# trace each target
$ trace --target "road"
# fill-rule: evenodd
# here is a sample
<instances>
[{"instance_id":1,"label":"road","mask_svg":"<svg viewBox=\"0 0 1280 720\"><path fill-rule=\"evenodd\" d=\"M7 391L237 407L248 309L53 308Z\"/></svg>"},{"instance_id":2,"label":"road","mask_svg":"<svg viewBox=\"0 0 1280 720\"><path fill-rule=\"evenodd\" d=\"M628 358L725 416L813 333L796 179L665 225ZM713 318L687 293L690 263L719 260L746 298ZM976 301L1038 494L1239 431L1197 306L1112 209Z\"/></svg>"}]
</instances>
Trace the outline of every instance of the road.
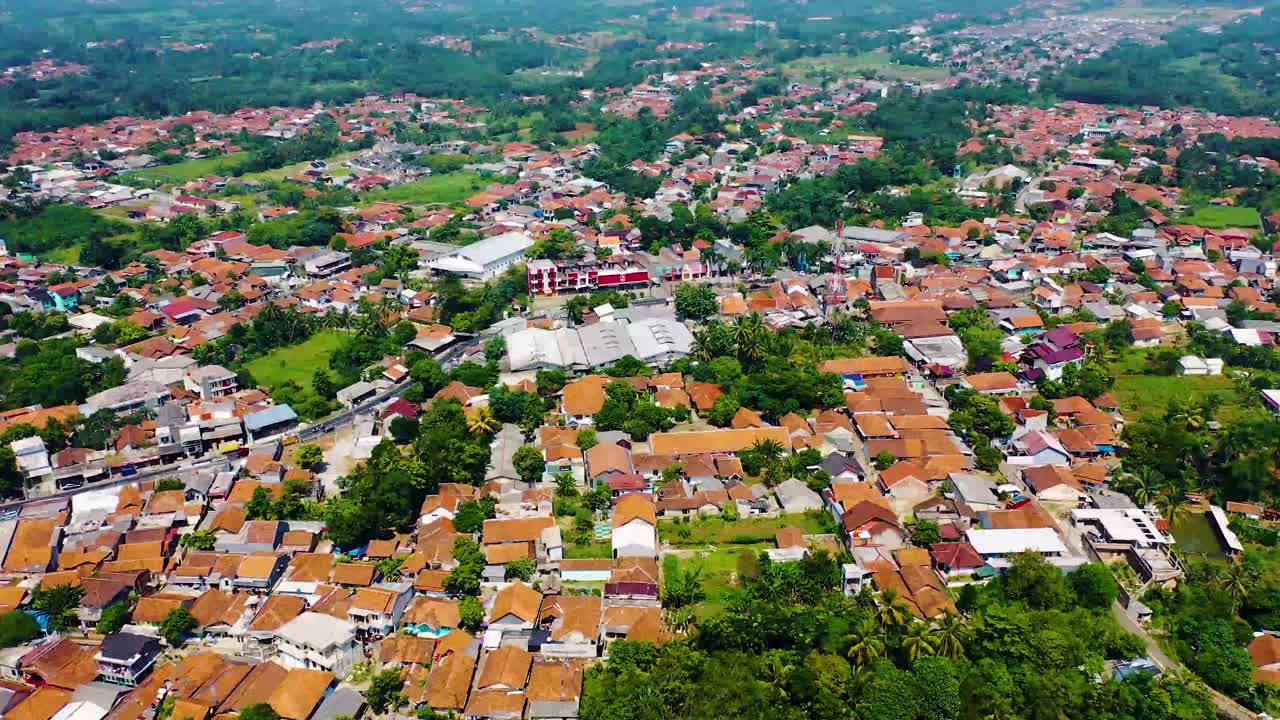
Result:
<instances>
[{"instance_id":1,"label":"road","mask_svg":"<svg viewBox=\"0 0 1280 720\"><path fill-rule=\"evenodd\" d=\"M225 463L229 470L233 461L220 453L192 460L188 459L179 462L150 467L132 475L115 477L96 483L87 483L77 488L64 490L50 494L0 502L0 511L21 507L24 503L69 497L86 492L99 490L204 468ZM414 383L407 382L395 386L356 407L302 429L296 433L300 441L308 441L329 433L353 421L354 417L374 411L383 404L403 394ZM463 343L440 353L436 358L447 369L456 363L471 343ZM248 447L262 447L277 442L280 436L276 435L249 442Z\"/></svg>"},{"instance_id":2,"label":"road","mask_svg":"<svg viewBox=\"0 0 1280 720\"><path fill-rule=\"evenodd\" d=\"M1168 655L1160 646L1157 640L1139 623L1130 616L1118 602L1113 602L1112 611L1118 623L1125 629L1141 638L1146 646L1147 655L1164 671L1170 670L1189 673L1184 665ZM1233 700L1206 685L1220 717L1229 720L1259 720L1259 716Z\"/></svg>"}]
</instances>

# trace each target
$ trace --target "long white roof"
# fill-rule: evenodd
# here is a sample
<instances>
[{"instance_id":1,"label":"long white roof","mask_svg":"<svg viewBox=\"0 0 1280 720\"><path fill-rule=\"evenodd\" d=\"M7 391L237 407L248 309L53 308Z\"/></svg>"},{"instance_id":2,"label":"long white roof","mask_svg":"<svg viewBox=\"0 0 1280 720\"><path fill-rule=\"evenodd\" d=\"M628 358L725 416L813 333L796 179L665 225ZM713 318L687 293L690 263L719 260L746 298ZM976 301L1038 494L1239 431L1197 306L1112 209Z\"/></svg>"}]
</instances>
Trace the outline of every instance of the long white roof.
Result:
<instances>
[{"instance_id":1,"label":"long white roof","mask_svg":"<svg viewBox=\"0 0 1280 720\"><path fill-rule=\"evenodd\" d=\"M1028 551L1043 553L1066 553L1067 549L1059 537L1056 531L1051 528L1031 528L1027 529L972 529L967 531L966 535L971 545L983 556L999 556Z\"/></svg>"}]
</instances>

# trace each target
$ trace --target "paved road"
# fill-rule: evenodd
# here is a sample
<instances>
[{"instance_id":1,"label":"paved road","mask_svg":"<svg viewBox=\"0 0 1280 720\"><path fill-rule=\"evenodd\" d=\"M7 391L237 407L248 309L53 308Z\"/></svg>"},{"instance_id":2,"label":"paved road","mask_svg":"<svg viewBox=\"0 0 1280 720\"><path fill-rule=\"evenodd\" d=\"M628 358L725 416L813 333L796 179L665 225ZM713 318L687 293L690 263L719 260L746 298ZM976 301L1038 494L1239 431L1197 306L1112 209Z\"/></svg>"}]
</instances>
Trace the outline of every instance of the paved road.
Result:
<instances>
[{"instance_id":1,"label":"paved road","mask_svg":"<svg viewBox=\"0 0 1280 720\"><path fill-rule=\"evenodd\" d=\"M1112 606L1113 615L1122 627L1140 637L1145 643L1148 656L1163 670L1187 671L1184 665L1168 655L1160 646L1157 640L1139 623L1127 614L1118 602L1114 602ZM1228 697L1211 688L1207 688L1221 718L1229 720L1259 720L1259 716Z\"/></svg>"},{"instance_id":2,"label":"paved road","mask_svg":"<svg viewBox=\"0 0 1280 720\"><path fill-rule=\"evenodd\" d=\"M225 463L229 466L232 460L220 454L189 460L146 468L134 475L114 477L98 483L87 483L79 487L41 496L0 502L0 511L19 507L26 503L73 496L77 494L151 479ZM338 428L351 422L356 416L372 412L384 403L403 394L413 383L407 382L396 386L356 407L303 429L297 433L300 440L305 441L333 432ZM471 343L462 343L439 354L436 359L448 369L455 364ZM266 446L277 441L280 435L255 440L247 445L250 447Z\"/></svg>"}]
</instances>

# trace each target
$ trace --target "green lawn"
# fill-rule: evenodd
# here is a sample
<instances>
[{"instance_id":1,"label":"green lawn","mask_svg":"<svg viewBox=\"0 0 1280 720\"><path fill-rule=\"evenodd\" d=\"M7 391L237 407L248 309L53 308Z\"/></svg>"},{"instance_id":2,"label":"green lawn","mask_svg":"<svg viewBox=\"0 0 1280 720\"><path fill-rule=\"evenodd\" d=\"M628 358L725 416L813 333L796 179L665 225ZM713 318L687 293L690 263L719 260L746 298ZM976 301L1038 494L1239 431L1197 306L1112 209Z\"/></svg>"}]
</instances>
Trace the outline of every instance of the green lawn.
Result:
<instances>
[{"instance_id":1,"label":"green lawn","mask_svg":"<svg viewBox=\"0 0 1280 720\"><path fill-rule=\"evenodd\" d=\"M80 261L82 247L79 245L73 245L52 250L44 254L42 258L45 262L57 264L75 265L79 265Z\"/></svg>"},{"instance_id":2,"label":"green lawn","mask_svg":"<svg viewBox=\"0 0 1280 720\"><path fill-rule=\"evenodd\" d=\"M1113 390L1127 419L1133 420L1147 413L1156 414L1163 413L1170 401L1202 397L1212 393L1222 395L1227 400L1219 410L1219 419L1228 420L1233 416L1233 411L1243 410L1235 400L1235 388L1231 378L1224 376L1194 376L1120 375L1116 380Z\"/></svg>"},{"instance_id":3,"label":"green lawn","mask_svg":"<svg viewBox=\"0 0 1280 720\"><path fill-rule=\"evenodd\" d=\"M612 557L612 546L610 541L582 544L570 542L564 544L562 556L566 559L596 559Z\"/></svg>"},{"instance_id":4,"label":"green lawn","mask_svg":"<svg viewBox=\"0 0 1280 720\"><path fill-rule=\"evenodd\" d=\"M462 200L483 190L485 186L478 173L467 171L460 171L451 173L430 176L421 180L366 194L363 199L371 202L382 201L412 205L451 204Z\"/></svg>"},{"instance_id":5,"label":"green lawn","mask_svg":"<svg viewBox=\"0 0 1280 720\"><path fill-rule=\"evenodd\" d=\"M242 179L259 182L280 181L298 175L310 167L310 161L305 161L270 170L242 175ZM340 165L360 153L357 151L342 153L326 159L327 164L331 170L331 174L350 174L337 172Z\"/></svg>"},{"instance_id":6,"label":"green lawn","mask_svg":"<svg viewBox=\"0 0 1280 720\"><path fill-rule=\"evenodd\" d=\"M841 76L874 73L881 78L921 82L941 80L950 76L950 72L944 67L926 67L895 64L891 62L889 53L879 52L870 52L852 56L834 53L798 58L784 64L786 70Z\"/></svg>"},{"instance_id":7,"label":"green lawn","mask_svg":"<svg viewBox=\"0 0 1280 720\"><path fill-rule=\"evenodd\" d=\"M1250 228L1260 228L1261 220L1258 210L1251 207L1206 206L1197 210L1192 214L1182 218L1180 222L1213 229L1218 229L1231 227Z\"/></svg>"},{"instance_id":8,"label":"green lawn","mask_svg":"<svg viewBox=\"0 0 1280 720\"><path fill-rule=\"evenodd\" d=\"M698 605L699 615L703 617L716 614L722 610L730 592L737 588L736 577L739 559L744 554L756 555L765 550L775 547L774 542L745 545L735 545L717 548L714 552L700 554L694 558L677 559L673 556L666 556L663 560L664 577L678 567L691 566L701 566L706 599Z\"/></svg>"},{"instance_id":9,"label":"green lawn","mask_svg":"<svg viewBox=\"0 0 1280 720\"><path fill-rule=\"evenodd\" d=\"M329 360L348 333L340 331L325 331L317 333L301 344L277 349L266 355L250 362L247 366L258 384L275 387L291 380L297 383L304 388L309 388L315 370L329 367Z\"/></svg>"},{"instance_id":10,"label":"green lawn","mask_svg":"<svg viewBox=\"0 0 1280 720\"><path fill-rule=\"evenodd\" d=\"M142 169L130 174L133 177L168 183L183 183L208 175L225 175L235 163L248 157L250 153L245 151L204 159L188 160L170 165L160 165L155 167Z\"/></svg>"},{"instance_id":11,"label":"green lawn","mask_svg":"<svg viewBox=\"0 0 1280 720\"><path fill-rule=\"evenodd\" d=\"M774 540L777 531L785 527L797 526L809 534L819 534L825 532L821 513L786 514L772 517L745 518L730 522L715 516L694 518L689 522L681 522L682 518L663 519L659 521L659 539L673 545L701 547L711 545L731 544L736 545L750 545L764 543L769 547L775 547Z\"/></svg>"}]
</instances>

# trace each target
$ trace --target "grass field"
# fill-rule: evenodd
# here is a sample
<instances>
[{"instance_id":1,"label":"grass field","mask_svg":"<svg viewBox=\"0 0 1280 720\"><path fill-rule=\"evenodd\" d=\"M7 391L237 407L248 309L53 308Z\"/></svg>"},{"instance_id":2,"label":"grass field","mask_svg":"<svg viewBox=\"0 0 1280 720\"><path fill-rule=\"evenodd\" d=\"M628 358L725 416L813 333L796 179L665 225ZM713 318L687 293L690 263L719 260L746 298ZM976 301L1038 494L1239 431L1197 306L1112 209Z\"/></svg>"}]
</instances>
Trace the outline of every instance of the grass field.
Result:
<instances>
[{"instance_id":1,"label":"grass field","mask_svg":"<svg viewBox=\"0 0 1280 720\"><path fill-rule=\"evenodd\" d=\"M141 169L130 174L134 177L161 182L181 183L209 175L224 175L232 165L248 157L250 152L238 152L210 158L189 160L174 164Z\"/></svg>"},{"instance_id":2,"label":"grass field","mask_svg":"<svg viewBox=\"0 0 1280 720\"><path fill-rule=\"evenodd\" d=\"M249 363L248 368L257 382L265 386L275 387L291 380L308 389L316 369L329 368L329 360L347 334L340 331L328 331L317 333L301 344L277 349L268 354Z\"/></svg>"},{"instance_id":3,"label":"grass field","mask_svg":"<svg viewBox=\"0 0 1280 720\"><path fill-rule=\"evenodd\" d=\"M245 174L242 179L264 182L272 181L277 182L299 174L310 166L309 161L285 166L280 168L254 173ZM342 153L326 159L329 167L333 169L333 174L340 174L337 166L358 154L357 150L352 152Z\"/></svg>"},{"instance_id":4,"label":"grass field","mask_svg":"<svg viewBox=\"0 0 1280 720\"><path fill-rule=\"evenodd\" d=\"M1231 227L1248 228L1259 228L1262 221L1257 210L1250 207L1206 206L1183 218L1181 222L1192 224L1207 228L1218 229Z\"/></svg>"},{"instance_id":5,"label":"grass field","mask_svg":"<svg viewBox=\"0 0 1280 720\"><path fill-rule=\"evenodd\" d=\"M570 542L563 545L563 555L565 559L599 559L612 557L612 547L611 542L607 541L583 544Z\"/></svg>"},{"instance_id":6,"label":"grass field","mask_svg":"<svg viewBox=\"0 0 1280 720\"><path fill-rule=\"evenodd\" d=\"M772 542L746 545L736 545L718 548L714 552L700 553L697 557L678 559L674 556L666 556L663 560L664 576L669 576L673 569L699 565L702 569L703 586L707 597L699 606L699 615L703 617L716 614L722 610L730 592L737 588L736 578L739 559L744 554L756 554L776 546Z\"/></svg>"},{"instance_id":7,"label":"grass field","mask_svg":"<svg viewBox=\"0 0 1280 720\"><path fill-rule=\"evenodd\" d=\"M944 79L950 76L949 69L938 67L923 67L893 64L888 53L870 52L853 56L838 54L828 54L798 58L783 65L784 70L841 76L873 73L882 78L909 81L934 81Z\"/></svg>"},{"instance_id":8,"label":"grass field","mask_svg":"<svg viewBox=\"0 0 1280 720\"><path fill-rule=\"evenodd\" d=\"M1219 419L1230 420L1234 410L1241 410L1239 403L1235 402L1235 388L1231 378L1224 376L1195 376L1119 375L1112 390L1120 403L1125 416L1132 421L1147 413L1159 414L1164 412L1170 401L1203 397L1212 393L1220 394L1227 400L1219 410Z\"/></svg>"},{"instance_id":9,"label":"grass field","mask_svg":"<svg viewBox=\"0 0 1280 720\"><path fill-rule=\"evenodd\" d=\"M734 521L727 521L719 517L711 516L684 523L675 518L660 520L659 525L659 536L662 541L681 546L700 546L731 544L736 545L751 545L763 543L773 548L776 531L786 527L799 527L807 534L817 534L825 532L821 513L782 514L776 517L745 518Z\"/></svg>"},{"instance_id":10,"label":"grass field","mask_svg":"<svg viewBox=\"0 0 1280 720\"><path fill-rule=\"evenodd\" d=\"M404 184L384 190L369 193L362 198L369 201L383 201L413 205L450 204L460 201L482 190L485 185L478 173L467 171L460 171L451 173L430 176L421 180Z\"/></svg>"},{"instance_id":11,"label":"grass field","mask_svg":"<svg viewBox=\"0 0 1280 720\"><path fill-rule=\"evenodd\" d=\"M43 255L42 260L49 263L73 265L79 265L81 256L82 245L77 244L51 250Z\"/></svg>"}]
</instances>

